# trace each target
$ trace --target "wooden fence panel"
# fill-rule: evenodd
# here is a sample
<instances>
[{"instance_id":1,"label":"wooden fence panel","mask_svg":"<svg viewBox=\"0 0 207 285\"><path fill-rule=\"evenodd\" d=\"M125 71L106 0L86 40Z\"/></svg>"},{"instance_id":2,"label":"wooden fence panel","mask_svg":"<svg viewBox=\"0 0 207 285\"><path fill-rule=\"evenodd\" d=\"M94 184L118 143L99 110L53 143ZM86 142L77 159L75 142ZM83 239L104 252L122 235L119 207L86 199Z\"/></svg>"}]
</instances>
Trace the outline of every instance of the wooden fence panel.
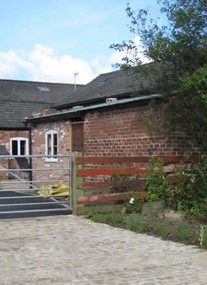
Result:
<instances>
[{"instance_id":1,"label":"wooden fence panel","mask_svg":"<svg viewBox=\"0 0 207 285\"><path fill-rule=\"evenodd\" d=\"M74 153L73 158L73 214L82 214L88 210L99 211L97 212L115 211L123 207L124 202L131 197L139 197L143 199L145 198L147 193L144 187L144 182L143 177L147 170L147 167L139 167L129 166L129 164L137 164L146 165L152 157L85 157L80 153ZM160 156L154 158L161 159L165 165L176 164L181 162L186 163L195 161L195 158L190 158L179 156L166 156L164 157ZM118 179L114 181L84 181L85 178L90 177L95 178L99 176L129 177L127 181ZM130 177L134 178L134 175L138 176L139 180L130 180ZM122 167L117 167L118 163ZM141 188L141 183L143 184Z\"/></svg>"},{"instance_id":2,"label":"wooden fence panel","mask_svg":"<svg viewBox=\"0 0 207 285\"><path fill-rule=\"evenodd\" d=\"M77 175L82 176L90 176L107 175L121 175L138 174L142 174L146 173L146 168L138 168L132 167L130 168L102 168L82 169L78 169L77 171Z\"/></svg>"}]
</instances>

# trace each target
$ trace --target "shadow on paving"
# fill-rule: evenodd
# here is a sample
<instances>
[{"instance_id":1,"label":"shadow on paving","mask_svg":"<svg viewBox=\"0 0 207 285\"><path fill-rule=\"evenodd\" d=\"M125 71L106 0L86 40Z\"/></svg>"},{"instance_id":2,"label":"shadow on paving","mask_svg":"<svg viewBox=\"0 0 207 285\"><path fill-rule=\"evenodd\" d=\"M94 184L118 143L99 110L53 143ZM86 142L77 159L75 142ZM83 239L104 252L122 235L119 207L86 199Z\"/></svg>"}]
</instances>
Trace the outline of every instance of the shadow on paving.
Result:
<instances>
[{"instance_id":1,"label":"shadow on paving","mask_svg":"<svg viewBox=\"0 0 207 285\"><path fill-rule=\"evenodd\" d=\"M25 194L27 193L21 193L14 191L0 191L0 219L15 218L22 218L33 217L44 216L61 215L65 215L73 213L70 208L67 204L61 203L53 198L46 198L35 195Z\"/></svg>"}]
</instances>

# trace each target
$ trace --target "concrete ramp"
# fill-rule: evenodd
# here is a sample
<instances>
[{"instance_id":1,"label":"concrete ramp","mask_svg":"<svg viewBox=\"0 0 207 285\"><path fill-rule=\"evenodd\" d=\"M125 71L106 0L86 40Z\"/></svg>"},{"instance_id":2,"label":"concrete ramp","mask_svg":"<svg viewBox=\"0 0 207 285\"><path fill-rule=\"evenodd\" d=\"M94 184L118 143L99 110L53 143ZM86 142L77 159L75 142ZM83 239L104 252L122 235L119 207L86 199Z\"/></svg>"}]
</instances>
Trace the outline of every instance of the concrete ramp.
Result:
<instances>
[{"instance_id":1,"label":"concrete ramp","mask_svg":"<svg viewBox=\"0 0 207 285\"><path fill-rule=\"evenodd\" d=\"M61 215L65 215L73 213L70 208L66 203L62 203L58 201L53 198L47 198L41 197L37 195L33 195L25 193L21 193L14 191L7 190L5 191L0 190L0 219L15 218L22 218L33 217L44 216Z\"/></svg>"}]
</instances>

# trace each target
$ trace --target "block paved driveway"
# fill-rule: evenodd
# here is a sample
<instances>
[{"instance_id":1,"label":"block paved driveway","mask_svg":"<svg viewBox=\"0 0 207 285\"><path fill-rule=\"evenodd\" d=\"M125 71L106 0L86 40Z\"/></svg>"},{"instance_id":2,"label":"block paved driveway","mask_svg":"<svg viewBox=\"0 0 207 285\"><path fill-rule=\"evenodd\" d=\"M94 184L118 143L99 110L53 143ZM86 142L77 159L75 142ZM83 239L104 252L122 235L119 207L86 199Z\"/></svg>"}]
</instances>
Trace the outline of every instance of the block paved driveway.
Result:
<instances>
[{"instance_id":1,"label":"block paved driveway","mask_svg":"<svg viewBox=\"0 0 207 285\"><path fill-rule=\"evenodd\" d=\"M129 231L111 227L107 225L95 223L80 217L70 216L59 216L13 220L4 220L0 221L0 285L31 285L29 284L42 285L71 285L75 284L88 285L100 285L104 284L109 285L124 284L169 285L190 284L194 285L199 284L207 285L207 252L197 248L167 241L163 241L158 238L134 233Z\"/></svg>"}]
</instances>

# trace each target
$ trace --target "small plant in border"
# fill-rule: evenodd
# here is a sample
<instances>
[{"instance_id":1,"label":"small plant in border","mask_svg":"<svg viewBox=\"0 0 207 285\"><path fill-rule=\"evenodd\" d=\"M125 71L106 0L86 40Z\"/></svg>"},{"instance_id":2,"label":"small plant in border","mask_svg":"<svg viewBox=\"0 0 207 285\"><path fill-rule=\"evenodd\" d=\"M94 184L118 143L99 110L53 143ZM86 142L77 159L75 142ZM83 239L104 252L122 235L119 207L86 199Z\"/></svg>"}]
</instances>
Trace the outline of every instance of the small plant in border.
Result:
<instances>
[{"instance_id":1,"label":"small plant in border","mask_svg":"<svg viewBox=\"0 0 207 285\"><path fill-rule=\"evenodd\" d=\"M125 203L121 210L122 215L123 214L128 213L140 213L141 211L142 206L143 202L139 197L130 197Z\"/></svg>"},{"instance_id":2,"label":"small plant in border","mask_svg":"<svg viewBox=\"0 0 207 285\"><path fill-rule=\"evenodd\" d=\"M199 236L199 243L201 247L202 247L205 241L205 226L204 225L200 225Z\"/></svg>"}]
</instances>

